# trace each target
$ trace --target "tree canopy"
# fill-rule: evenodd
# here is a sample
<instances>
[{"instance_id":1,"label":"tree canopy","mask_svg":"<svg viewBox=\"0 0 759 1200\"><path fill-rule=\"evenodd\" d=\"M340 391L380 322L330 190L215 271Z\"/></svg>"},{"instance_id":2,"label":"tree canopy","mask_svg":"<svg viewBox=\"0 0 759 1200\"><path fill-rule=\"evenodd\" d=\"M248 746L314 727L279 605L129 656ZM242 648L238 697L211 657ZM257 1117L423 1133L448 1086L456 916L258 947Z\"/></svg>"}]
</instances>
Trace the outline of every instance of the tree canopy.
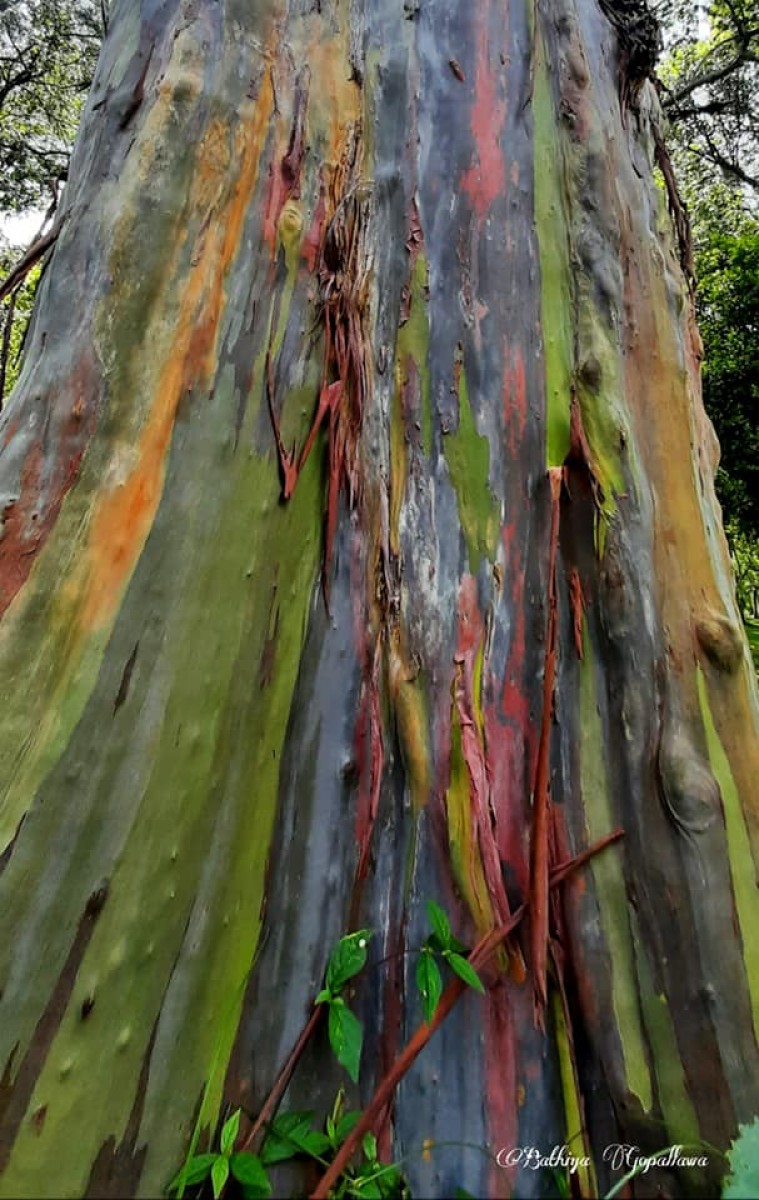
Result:
<instances>
[{"instance_id":1,"label":"tree canopy","mask_svg":"<svg viewBox=\"0 0 759 1200\"><path fill-rule=\"evenodd\" d=\"M46 207L66 176L70 151L96 61L103 30L104 11L96 0L0 0L0 211L18 211L28 207Z\"/></svg>"},{"instance_id":2,"label":"tree canopy","mask_svg":"<svg viewBox=\"0 0 759 1200\"><path fill-rule=\"evenodd\" d=\"M759 79L759 2L753 0L662 0L657 6L665 34L668 53L659 71L662 105L670 123L676 143L688 152L688 171L693 179L714 178L714 173L759 190L759 113L755 101Z\"/></svg>"}]
</instances>

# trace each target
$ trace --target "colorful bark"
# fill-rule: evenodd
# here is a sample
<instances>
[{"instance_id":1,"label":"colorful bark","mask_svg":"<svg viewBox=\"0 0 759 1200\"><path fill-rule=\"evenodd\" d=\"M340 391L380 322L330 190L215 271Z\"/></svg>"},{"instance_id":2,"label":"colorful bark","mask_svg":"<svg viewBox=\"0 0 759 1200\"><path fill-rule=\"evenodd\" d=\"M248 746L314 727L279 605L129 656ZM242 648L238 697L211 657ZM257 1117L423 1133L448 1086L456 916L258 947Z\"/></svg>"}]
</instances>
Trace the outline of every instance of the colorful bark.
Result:
<instances>
[{"instance_id":1,"label":"colorful bark","mask_svg":"<svg viewBox=\"0 0 759 1200\"><path fill-rule=\"evenodd\" d=\"M428 897L445 903L461 936L483 935L529 899L537 913L530 940L514 937L491 973L488 999L465 996L398 1086L381 1144L406 1159L417 1194L542 1195L547 1181L531 1171L500 1172L487 1157L446 1141L489 1147L561 1144L582 1116L592 1152L621 1140L649 1149L699 1137L719 1146L759 1108L759 969L749 932L759 916L756 688L740 628L713 487L715 449L699 396L697 338L663 200L652 178L656 99L643 84L638 114L623 113L615 33L594 0L413 4L385 1L176 3L116 8L75 156L66 214L45 279L21 383L2 417L0 470L5 536L0 545L0 665L7 691L0 741L0 1068L0 1195L158 1194L181 1161L197 1116L208 1139L225 1100L256 1113L303 1026L331 944L352 922L377 929L377 959L420 945ZM368 1094L420 1017L411 957L369 969L357 996L368 1030L361 1090ZM285 1103L326 1108L342 1078L317 1034L304 1054ZM548 875L559 860L621 824L626 840L549 903ZM665 1195L713 1191L712 1177L659 1177Z\"/></svg>"}]
</instances>

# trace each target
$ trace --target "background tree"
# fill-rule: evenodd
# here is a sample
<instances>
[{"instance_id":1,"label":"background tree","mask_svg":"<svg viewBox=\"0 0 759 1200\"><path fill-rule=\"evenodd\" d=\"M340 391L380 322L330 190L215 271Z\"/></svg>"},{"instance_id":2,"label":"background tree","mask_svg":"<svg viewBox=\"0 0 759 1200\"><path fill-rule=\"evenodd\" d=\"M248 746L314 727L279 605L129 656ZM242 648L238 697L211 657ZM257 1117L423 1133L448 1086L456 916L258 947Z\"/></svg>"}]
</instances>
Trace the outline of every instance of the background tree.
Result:
<instances>
[{"instance_id":1,"label":"background tree","mask_svg":"<svg viewBox=\"0 0 759 1200\"><path fill-rule=\"evenodd\" d=\"M71 149L99 50L107 9L93 0L0 0L0 218L32 209L47 210L45 224L52 221L67 174ZM0 407L16 382L23 344L40 272L36 267L3 299L0 309ZM7 277L25 251L0 233L0 279Z\"/></svg>"},{"instance_id":2,"label":"background tree","mask_svg":"<svg viewBox=\"0 0 759 1200\"><path fill-rule=\"evenodd\" d=\"M0 1194L157 1195L178 1168L196 1124L207 1137L225 1103L255 1115L304 1023L335 939L349 927L378 932L355 998L368 1032L357 1098L365 1100L423 1014L412 984L428 898L440 900L470 944L524 903L532 916L487 977L488 993L459 1003L377 1121L381 1155L404 1155L417 1194L545 1195L548 1180L526 1169L503 1173L473 1147L572 1144L599 1163L590 1195L608 1186L607 1144L726 1143L759 1108L757 701L714 491L716 444L700 400L698 338L665 204L652 172L657 101L637 39L641 5L580 0L473 5L467 0L300 3L176 0L160 5L118 4L99 61L18 383L0 425L0 671L7 687L0 741L0 1064ZM327 1111L343 1076L315 1035L284 1103ZM549 901L549 877L560 862L620 824L626 838ZM722 1167L716 1155L706 1171L656 1179L664 1194L714 1194Z\"/></svg>"},{"instance_id":3,"label":"background tree","mask_svg":"<svg viewBox=\"0 0 759 1200\"><path fill-rule=\"evenodd\" d=\"M759 4L754 0L664 0L656 6L667 32L668 54L666 68L660 72L663 108L674 129L677 143L686 149L690 159L689 172L694 178L714 171L755 191L759 188L759 118L755 101L759 80Z\"/></svg>"},{"instance_id":4,"label":"background tree","mask_svg":"<svg viewBox=\"0 0 759 1200\"><path fill-rule=\"evenodd\" d=\"M66 178L72 142L80 119L83 102L90 85L102 35L103 14L97 0L0 0L0 211L17 211L26 207L47 207L51 197Z\"/></svg>"}]
</instances>

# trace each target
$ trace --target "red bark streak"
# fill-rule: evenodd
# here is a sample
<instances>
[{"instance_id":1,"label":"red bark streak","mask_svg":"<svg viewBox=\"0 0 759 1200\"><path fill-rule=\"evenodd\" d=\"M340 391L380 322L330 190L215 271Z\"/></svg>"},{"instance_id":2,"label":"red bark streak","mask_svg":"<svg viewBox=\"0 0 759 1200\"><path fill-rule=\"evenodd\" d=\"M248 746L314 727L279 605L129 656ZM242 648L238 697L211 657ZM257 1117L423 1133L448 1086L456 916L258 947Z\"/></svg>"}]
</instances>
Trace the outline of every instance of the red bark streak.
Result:
<instances>
[{"instance_id":1,"label":"red bark streak","mask_svg":"<svg viewBox=\"0 0 759 1200\"><path fill-rule=\"evenodd\" d=\"M549 757L556 661L557 610L557 568L560 504L563 468L551 468L549 472L551 496L551 520L548 581L549 591L543 688L543 706L533 804L533 821L531 855L530 902L531 953L534 994L534 1012L537 1025L543 1029L547 992L548 905L550 792L550 766Z\"/></svg>"},{"instance_id":2,"label":"red bark streak","mask_svg":"<svg viewBox=\"0 0 759 1200\"><path fill-rule=\"evenodd\" d=\"M499 93L499 72L492 69L490 62L490 42L486 11L483 7L478 34L475 92L475 99L471 114L471 128L477 150L477 163L468 170L462 180L462 189L470 196L474 210L481 219L485 217L496 199L504 194L506 186L506 175L500 139L506 119L506 97Z\"/></svg>"},{"instance_id":3,"label":"red bark streak","mask_svg":"<svg viewBox=\"0 0 759 1200\"><path fill-rule=\"evenodd\" d=\"M310 1200L328 1200L330 1192L358 1148L365 1133L373 1128L378 1118L391 1099L398 1084L439 1027L450 1013L467 986L457 976L445 989L431 1021L419 1026L389 1071L381 1081L361 1118L346 1139L312 1194ZM502 924L485 935L470 954L468 960L475 970L481 970L504 942L518 926L528 911L529 902L522 906ZM556 887L571 874L582 867L592 857L623 836L623 830L617 830L574 858L564 863L550 876L549 887Z\"/></svg>"},{"instance_id":4,"label":"red bark streak","mask_svg":"<svg viewBox=\"0 0 759 1200\"><path fill-rule=\"evenodd\" d=\"M509 648L500 695L485 706L485 721L492 792L495 807L496 835L500 858L509 866L522 893L526 892L529 879L528 845L524 805L525 789L531 784L534 771L533 726L525 677L526 642L524 589L525 585L524 552L519 540L522 523L516 516L523 508L522 481L517 473L510 482L508 511L517 518L503 525L502 535L509 590L508 604L512 617ZM519 462L527 423L527 392L524 359L520 348L504 345L503 411L507 442L514 461Z\"/></svg>"},{"instance_id":5,"label":"red bark streak","mask_svg":"<svg viewBox=\"0 0 759 1200\"><path fill-rule=\"evenodd\" d=\"M576 393L573 388L571 399L570 418L570 447L564 464L569 472L578 471L586 480L591 490L597 506L600 507L603 501L602 490L593 470L591 450L585 433L580 406Z\"/></svg>"},{"instance_id":6,"label":"red bark streak","mask_svg":"<svg viewBox=\"0 0 759 1200\"><path fill-rule=\"evenodd\" d=\"M306 66L298 77L295 87L293 122L287 151L282 157L278 167L271 166L264 219L264 238L274 255L276 250L278 222L287 200L300 198L300 178L306 151L305 140L305 127L310 81L310 71Z\"/></svg>"},{"instance_id":7,"label":"red bark streak","mask_svg":"<svg viewBox=\"0 0 759 1200\"><path fill-rule=\"evenodd\" d=\"M489 1127L497 1137L499 1146L518 1146L518 1093L516 1029L508 991L505 985L501 984L490 992L485 1025L486 1048L484 1056L487 1109ZM488 1196L513 1195L513 1178L508 1179L509 1190L504 1192L504 1170L494 1164Z\"/></svg>"},{"instance_id":8,"label":"red bark streak","mask_svg":"<svg viewBox=\"0 0 759 1200\"><path fill-rule=\"evenodd\" d=\"M320 250L323 240L326 211L326 200L324 184L321 182L319 199L315 208L311 225L303 240L301 252L309 273L313 273L318 265Z\"/></svg>"},{"instance_id":9,"label":"red bark streak","mask_svg":"<svg viewBox=\"0 0 759 1200\"><path fill-rule=\"evenodd\" d=\"M387 972L385 981L382 1032L379 1048L379 1062L381 1077L390 1070L399 1053L404 1012L403 997L404 957L406 946L404 931L400 928L386 965ZM390 1162L393 1149L393 1134L390 1122L392 1103L388 1102L385 1111L380 1115L377 1132L378 1148L378 1157L381 1162Z\"/></svg>"},{"instance_id":10,"label":"red bark streak","mask_svg":"<svg viewBox=\"0 0 759 1200\"><path fill-rule=\"evenodd\" d=\"M3 535L0 544L0 619L28 578L37 556L54 526L66 495L76 480L84 454L95 427L95 407L91 371L88 363L82 362L74 370L67 386L61 386L54 404L64 410L69 405L69 416L60 430L57 453L54 459L46 461L42 442L35 442L28 451L21 474L19 499L7 506L3 514ZM18 426L14 423L7 436L6 445Z\"/></svg>"},{"instance_id":11,"label":"red bark streak","mask_svg":"<svg viewBox=\"0 0 759 1200\"><path fill-rule=\"evenodd\" d=\"M523 894L528 888L529 871L525 825L524 796L527 780L533 777L531 741L533 736L529 702L524 679L526 650L524 599L524 574L521 551L516 539L516 526L504 526L502 535L509 582L511 586L509 604L513 617L511 639L500 697L486 707L486 728L495 801L498 843L501 859L509 865Z\"/></svg>"},{"instance_id":12,"label":"red bark streak","mask_svg":"<svg viewBox=\"0 0 759 1200\"><path fill-rule=\"evenodd\" d=\"M356 757L359 769L359 790L357 803L356 832L359 854L356 881L360 885L367 875L372 834L378 810L384 761L379 677L381 662L381 640L378 636L375 643L373 658L369 672L365 676L362 686L359 714L356 729Z\"/></svg>"}]
</instances>

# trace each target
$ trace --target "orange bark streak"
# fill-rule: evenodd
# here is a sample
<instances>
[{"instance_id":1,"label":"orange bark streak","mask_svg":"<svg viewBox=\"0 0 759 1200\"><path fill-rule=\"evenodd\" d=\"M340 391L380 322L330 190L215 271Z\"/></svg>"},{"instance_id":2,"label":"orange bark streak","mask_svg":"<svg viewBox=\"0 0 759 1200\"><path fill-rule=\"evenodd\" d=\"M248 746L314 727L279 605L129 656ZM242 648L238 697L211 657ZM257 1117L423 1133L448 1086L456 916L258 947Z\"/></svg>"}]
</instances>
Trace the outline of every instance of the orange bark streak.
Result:
<instances>
[{"instance_id":1,"label":"orange bark streak","mask_svg":"<svg viewBox=\"0 0 759 1200\"><path fill-rule=\"evenodd\" d=\"M248 124L239 126L233 158L241 163L237 181L224 195L223 207L217 208L208 230L201 230L198 250L188 278L182 281L182 305L170 355L158 378L153 406L139 439L135 455L137 465L101 498L93 516L87 557L90 579L81 621L87 630L102 626L113 613L153 523L163 488L165 459L180 398L195 386L206 384L213 374L218 323L223 301L225 275L239 247L246 213L257 179L262 143L268 127L272 102L271 87L263 87ZM218 132L211 129L201 144L192 207L198 212L200 199L208 201L219 192L219 163Z\"/></svg>"}]
</instances>

